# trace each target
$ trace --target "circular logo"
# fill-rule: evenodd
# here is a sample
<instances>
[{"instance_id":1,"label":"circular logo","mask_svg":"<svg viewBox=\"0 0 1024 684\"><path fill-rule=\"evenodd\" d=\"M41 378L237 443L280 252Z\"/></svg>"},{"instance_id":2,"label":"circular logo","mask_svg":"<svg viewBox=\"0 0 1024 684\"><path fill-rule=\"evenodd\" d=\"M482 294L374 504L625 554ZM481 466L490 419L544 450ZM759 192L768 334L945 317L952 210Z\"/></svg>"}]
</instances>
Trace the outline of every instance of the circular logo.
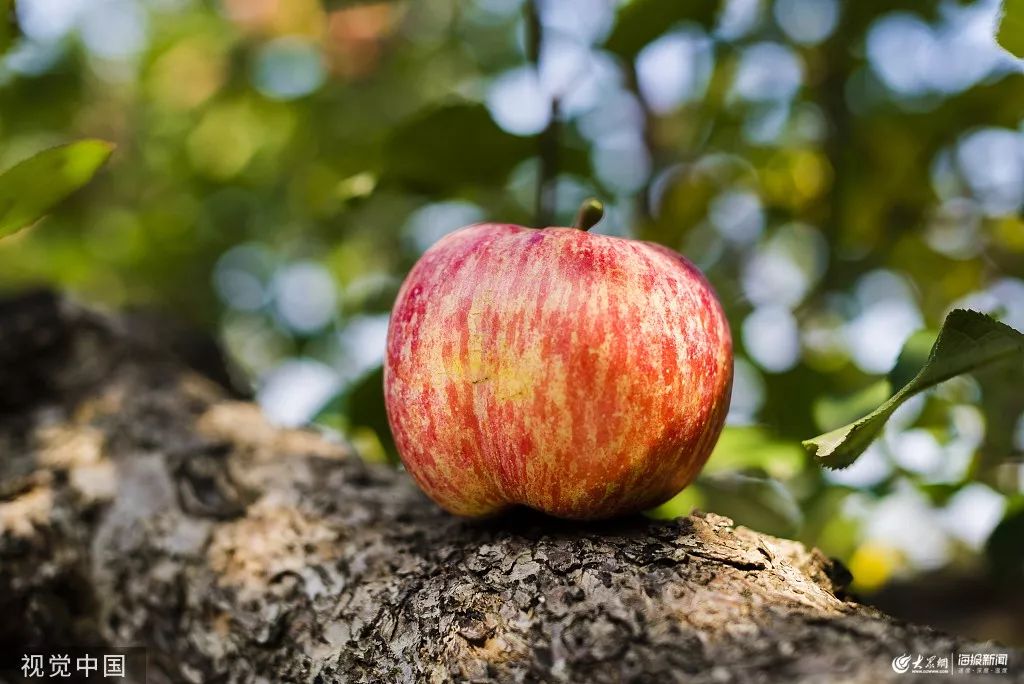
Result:
<instances>
[{"instance_id":1,"label":"circular logo","mask_svg":"<svg viewBox=\"0 0 1024 684\"><path fill-rule=\"evenodd\" d=\"M908 671L912 657L908 654L903 654L903 655L895 657L892 662L892 668L894 672L902 674Z\"/></svg>"}]
</instances>

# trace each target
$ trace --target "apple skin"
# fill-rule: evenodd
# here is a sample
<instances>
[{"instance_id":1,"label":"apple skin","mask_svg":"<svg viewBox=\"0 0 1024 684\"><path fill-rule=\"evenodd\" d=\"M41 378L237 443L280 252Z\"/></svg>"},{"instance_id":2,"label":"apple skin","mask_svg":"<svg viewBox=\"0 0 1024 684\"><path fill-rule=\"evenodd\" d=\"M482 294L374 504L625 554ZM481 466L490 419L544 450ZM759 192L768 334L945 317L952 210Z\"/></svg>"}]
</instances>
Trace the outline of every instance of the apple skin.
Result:
<instances>
[{"instance_id":1,"label":"apple skin","mask_svg":"<svg viewBox=\"0 0 1024 684\"><path fill-rule=\"evenodd\" d=\"M700 271L677 252L656 244L601 235L570 228L534 229L502 224L476 224L447 235L423 254L401 286L390 320L384 369L384 390L389 422L404 465L427 495L449 512L466 517L487 517L519 504L567 519L597 519L629 514L662 504L694 480L707 459L721 431L730 401L733 367L731 335L721 305Z\"/></svg>"}]
</instances>

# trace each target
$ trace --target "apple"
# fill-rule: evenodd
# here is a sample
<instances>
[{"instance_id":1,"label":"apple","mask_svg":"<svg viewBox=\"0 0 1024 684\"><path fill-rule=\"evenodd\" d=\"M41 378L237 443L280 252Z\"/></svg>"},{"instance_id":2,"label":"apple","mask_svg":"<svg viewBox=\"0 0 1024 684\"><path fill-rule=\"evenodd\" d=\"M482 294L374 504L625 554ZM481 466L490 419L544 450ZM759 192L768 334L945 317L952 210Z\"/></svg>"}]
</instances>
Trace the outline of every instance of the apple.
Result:
<instances>
[{"instance_id":1,"label":"apple","mask_svg":"<svg viewBox=\"0 0 1024 684\"><path fill-rule=\"evenodd\" d=\"M663 503L692 482L706 461L722 429L730 400L733 357L729 328L720 303L702 273L681 255L661 245L587 232L600 205L584 207L577 227L533 228L484 222L450 233L424 253L401 286L389 324L384 372L384 390L389 421L403 464L421 488L444 509L461 516L485 517L522 504L555 516L574 519L600 519L637 512Z\"/></svg>"}]
</instances>

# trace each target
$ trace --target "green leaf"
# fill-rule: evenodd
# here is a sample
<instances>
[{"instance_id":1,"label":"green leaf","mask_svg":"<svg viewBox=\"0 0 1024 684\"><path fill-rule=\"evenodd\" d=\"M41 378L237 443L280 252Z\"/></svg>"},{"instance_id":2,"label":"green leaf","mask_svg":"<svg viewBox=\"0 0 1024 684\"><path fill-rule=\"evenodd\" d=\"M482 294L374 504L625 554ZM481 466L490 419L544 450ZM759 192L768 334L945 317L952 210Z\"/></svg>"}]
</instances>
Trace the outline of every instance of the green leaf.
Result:
<instances>
[{"instance_id":1,"label":"green leaf","mask_svg":"<svg viewBox=\"0 0 1024 684\"><path fill-rule=\"evenodd\" d=\"M399 126L389 141L385 177L421 191L447 193L461 188L485 185L503 185L510 172L520 163L537 155L539 147L535 138L515 136L501 129L493 120L485 107L477 103L454 102L419 113ZM559 173L587 174L589 167L587 154L579 149L565 146L559 152Z\"/></svg>"},{"instance_id":2,"label":"green leaf","mask_svg":"<svg viewBox=\"0 0 1024 684\"><path fill-rule=\"evenodd\" d=\"M658 520L669 520L688 515L695 509L705 509L704 500L697 486L690 485L666 502L654 508L644 512L645 516Z\"/></svg>"},{"instance_id":3,"label":"green leaf","mask_svg":"<svg viewBox=\"0 0 1024 684\"><path fill-rule=\"evenodd\" d=\"M0 0L0 56L9 49L14 38L17 34L18 28L14 19L13 4L12 0Z\"/></svg>"},{"instance_id":4,"label":"green leaf","mask_svg":"<svg viewBox=\"0 0 1024 684\"><path fill-rule=\"evenodd\" d=\"M367 427L374 431L391 461L397 463L397 449L390 428L387 416L383 388L383 367L378 367L355 383L346 396L346 413L352 427Z\"/></svg>"},{"instance_id":5,"label":"green leaf","mask_svg":"<svg viewBox=\"0 0 1024 684\"><path fill-rule=\"evenodd\" d=\"M1021 455L1016 438L1018 421L1024 412L1024 364L1009 367L1005 364L999 364L976 373L976 378L981 387L981 407L985 422L984 438L972 465L972 474L977 477L987 470L1006 460L1007 456Z\"/></svg>"},{"instance_id":6,"label":"green leaf","mask_svg":"<svg viewBox=\"0 0 1024 684\"><path fill-rule=\"evenodd\" d=\"M322 406L313 419L314 423L345 433L352 439L360 430L369 430L375 437L374 441L383 452L383 456L390 464L399 464L399 459L387 416L383 390L383 368L379 366L357 380L344 392L335 396ZM365 453L360 453L365 458L369 456Z\"/></svg>"},{"instance_id":7,"label":"green leaf","mask_svg":"<svg viewBox=\"0 0 1024 684\"><path fill-rule=\"evenodd\" d=\"M1024 536L1024 496L1018 495L1009 499L1006 511L1002 520L993 530L986 543L985 550L992 573L1005 582L1014 582L1017 586L1024 577L1024 545L1020 544Z\"/></svg>"},{"instance_id":8,"label":"green leaf","mask_svg":"<svg viewBox=\"0 0 1024 684\"><path fill-rule=\"evenodd\" d=\"M689 514L695 508L710 510L727 515L737 521L760 530L775 533L791 532L794 527L793 506L778 501L791 498L786 490L776 491L776 487L783 487L775 480L788 480L798 475L806 465L806 456L795 442L778 438L762 428L753 426L727 426L723 430L712 454L704 468L702 477L693 485L688 487L667 502L646 513L655 519L670 519ZM736 498L749 495L757 499L750 505L745 505ZM761 482L770 478L773 485ZM766 514L765 509L780 509Z\"/></svg>"},{"instance_id":9,"label":"green leaf","mask_svg":"<svg viewBox=\"0 0 1024 684\"><path fill-rule=\"evenodd\" d=\"M958 309L951 312L944 322L925 364L916 375L883 404L861 419L832 431L803 442L804 448L823 465L830 468L844 468L852 464L879 434L890 416L907 399L952 377L1010 360L1024 361L1024 334L979 312Z\"/></svg>"},{"instance_id":10,"label":"green leaf","mask_svg":"<svg viewBox=\"0 0 1024 684\"><path fill-rule=\"evenodd\" d=\"M646 45L668 32L684 21L690 21L701 25L708 29L712 26L719 4L716 0L631 0L620 7L613 30L605 44L606 49L628 60L633 60Z\"/></svg>"},{"instance_id":11,"label":"green leaf","mask_svg":"<svg viewBox=\"0 0 1024 684\"><path fill-rule=\"evenodd\" d=\"M1024 0L1004 0L1002 15L997 32L997 41L1005 49L1018 58L1024 59Z\"/></svg>"},{"instance_id":12,"label":"green leaf","mask_svg":"<svg viewBox=\"0 0 1024 684\"><path fill-rule=\"evenodd\" d=\"M851 422L867 414L880 404L887 400L892 393L891 381L879 380L849 395L843 396L823 396L815 399L811 409L818 430L831 430ZM918 364L916 368L920 368L922 364Z\"/></svg>"},{"instance_id":13,"label":"green leaf","mask_svg":"<svg viewBox=\"0 0 1024 684\"><path fill-rule=\"evenodd\" d=\"M453 103L420 113L400 126L391 137L387 157L389 161L388 176L420 189L439 190L476 183L500 183L516 165L534 154L534 146L531 139L513 136L500 129L482 105L469 103Z\"/></svg>"},{"instance_id":14,"label":"green leaf","mask_svg":"<svg viewBox=\"0 0 1024 684\"><path fill-rule=\"evenodd\" d=\"M86 184L109 157L115 147L110 143L99 140L84 140L46 150L15 165L0 176L0 238L8 236L35 222L52 207L74 191Z\"/></svg>"},{"instance_id":15,"label":"green leaf","mask_svg":"<svg viewBox=\"0 0 1024 684\"><path fill-rule=\"evenodd\" d=\"M706 474L740 470L759 469L778 479L787 480L797 475L805 467L806 457L795 441L779 439L763 428L754 426L726 426L723 430L713 452L702 471Z\"/></svg>"},{"instance_id":16,"label":"green leaf","mask_svg":"<svg viewBox=\"0 0 1024 684\"><path fill-rule=\"evenodd\" d=\"M905 343L893 367L887 375L889 393L897 391L913 380L927 362L939 334L933 329L918 331L911 335ZM881 402L880 399L875 405Z\"/></svg>"},{"instance_id":17,"label":"green leaf","mask_svg":"<svg viewBox=\"0 0 1024 684\"><path fill-rule=\"evenodd\" d=\"M791 536L796 533L802 524L803 518L799 505L786 487L773 478L740 472L730 472L705 475L698 479L697 484L707 510L732 518L737 523L776 536Z\"/></svg>"}]
</instances>

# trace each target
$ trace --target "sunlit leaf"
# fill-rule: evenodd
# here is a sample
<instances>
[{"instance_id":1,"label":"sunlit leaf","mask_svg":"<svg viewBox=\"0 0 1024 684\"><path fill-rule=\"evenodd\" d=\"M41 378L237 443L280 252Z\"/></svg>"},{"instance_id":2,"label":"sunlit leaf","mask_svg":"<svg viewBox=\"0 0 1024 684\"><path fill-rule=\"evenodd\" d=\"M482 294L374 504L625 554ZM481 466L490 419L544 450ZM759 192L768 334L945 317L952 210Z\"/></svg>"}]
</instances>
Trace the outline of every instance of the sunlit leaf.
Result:
<instances>
[{"instance_id":1,"label":"sunlit leaf","mask_svg":"<svg viewBox=\"0 0 1024 684\"><path fill-rule=\"evenodd\" d=\"M791 533L797 526L799 510L789 493L778 481L797 476L806 464L805 454L795 442L777 438L763 428L754 426L727 426L722 433L700 479L667 502L647 512L648 516L658 519L670 519L689 514L695 508L713 511L731 517L736 521L759 530L779 534Z\"/></svg>"},{"instance_id":2,"label":"sunlit leaf","mask_svg":"<svg viewBox=\"0 0 1024 684\"><path fill-rule=\"evenodd\" d=\"M702 471L707 474L755 468L763 470L774 478L785 479L795 476L804 467L805 455L796 442L777 438L763 428L754 426L727 426L723 431L708 462Z\"/></svg>"},{"instance_id":3,"label":"sunlit leaf","mask_svg":"<svg viewBox=\"0 0 1024 684\"><path fill-rule=\"evenodd\" d=\"M669 520L688 515L695 509L704 509L704 500L699 489L696 485L691 485L668 501L643 513L648 517L660 520Z\"/></svg>"},{"instance_id":4,"label":"sunlit leaf","mask_svg":"<svg viewBox=\"0 0 1024 684\"><path fill-rule=\"evenodd\" d=\"M1024 59L1024 0L1004 0L1002 15L997 33L997 40L1002 47L1017 57Z\"/></svg>"},{"instance_id":5,"label":"sunlit leaf","mask_svg":"<svg viewBox=\"0 0 1024 684\"><path fill-rule=\"evenodd\" d=\"M892 393L890 381L880 380L850 395L837 397L831 396L823 396L814 400L812 411L816 424L820 430L831 430L851 422L869 413L880 404L887 400Z\"/></svg>"},{"instance_id":6,"label":"sunlit leaf","mask_svg":"<svg viewBox=\"0 0 1024 684\"><path fill-rule=\"evenodd\" d=\"M981 313L967 310L953 310L946 319L923 368L888 400L865 417L835 430L803 442L805 448L825 466L831 468L845 468L854 462L880 433L889 417L907 399L952 377L1003 362L1024 363L1024 334Z\"/></svg>"},{"instance_id":7,"label":"sunlit leaf","mask_svg":"<svg viewBox=\"0 0 1024 684\"><path fill-rule=\"evenodd\" d=\"M913 380L928 361L932 349L938 336L938 332L932 329L918 331L911 335L904 344L894 365L887 375L888 384L891 392L897 391ZM874 404L881 404L881 399Z\"/></svg>"},{"instance_id":8,"label":"sunlit leaf","mask_svg":"<svg viewBox=\"0 0 1024 684\"><path fill-rule=\"evenodd\" d=\"M717 0L632 0L620 6L614 29L606 41L606 49L624 58L631 60L648 44L677 26L681 22L690 21L710 29L719 6Z\"/></svg>"},{"instance_id":9,"label":"sunlit leaf","mask_svg":"<svg viewBox=\"0 0 1024 684\"><path fill-rule=\"evenodd\" d=\"M644 513L649 517L656 519L672 519L690 514L694 509L708 510L729 517L739 524L764 532L780 536L791 536L803 525L803 515L797 502L790 492L782 483L756 468L705 473L694 483L667 502Z\"/></svg>"},{"instance_id":10,"label":"sunlit leaf","mask_svg":"<svg viewBox=\"0 0 1024 684\"><path fill-rule=\"evenodd\" d=\"M736 523L776 536L792 536L799 528L803 519L799 505L786 487L773 478L738 472L707 474L698 479L697 485L707 510L732 518Z\"/></svg>"},{"instance_id":11,"label":"sunlit leaf","mask_svg":"<svg viewBox=\"0 0 1024 684\"><path fill-rule=\"evenodd\" d=\"M15 165L0 176L0 238L8 236L35 222L53 206L70 194L87 183L109 157L115 147L110 143L99 140L84 140L44 151Z\"/></svg>"},{"instance_id":12,"label":"sunlit leaf","mask_svg":"<svg viewBox=\"0 0 1024 684\"><path fill-rule=\"evenodd\" d=\"M853 553L862 536L861 530L864 520L854 515L850 515L848 504L851 494L850 490L842 487L826 487L801 503L804 516L804 522L797 538L809 546L816 546L829 556L847 558Z\"/></svg>"}]
</instances>

